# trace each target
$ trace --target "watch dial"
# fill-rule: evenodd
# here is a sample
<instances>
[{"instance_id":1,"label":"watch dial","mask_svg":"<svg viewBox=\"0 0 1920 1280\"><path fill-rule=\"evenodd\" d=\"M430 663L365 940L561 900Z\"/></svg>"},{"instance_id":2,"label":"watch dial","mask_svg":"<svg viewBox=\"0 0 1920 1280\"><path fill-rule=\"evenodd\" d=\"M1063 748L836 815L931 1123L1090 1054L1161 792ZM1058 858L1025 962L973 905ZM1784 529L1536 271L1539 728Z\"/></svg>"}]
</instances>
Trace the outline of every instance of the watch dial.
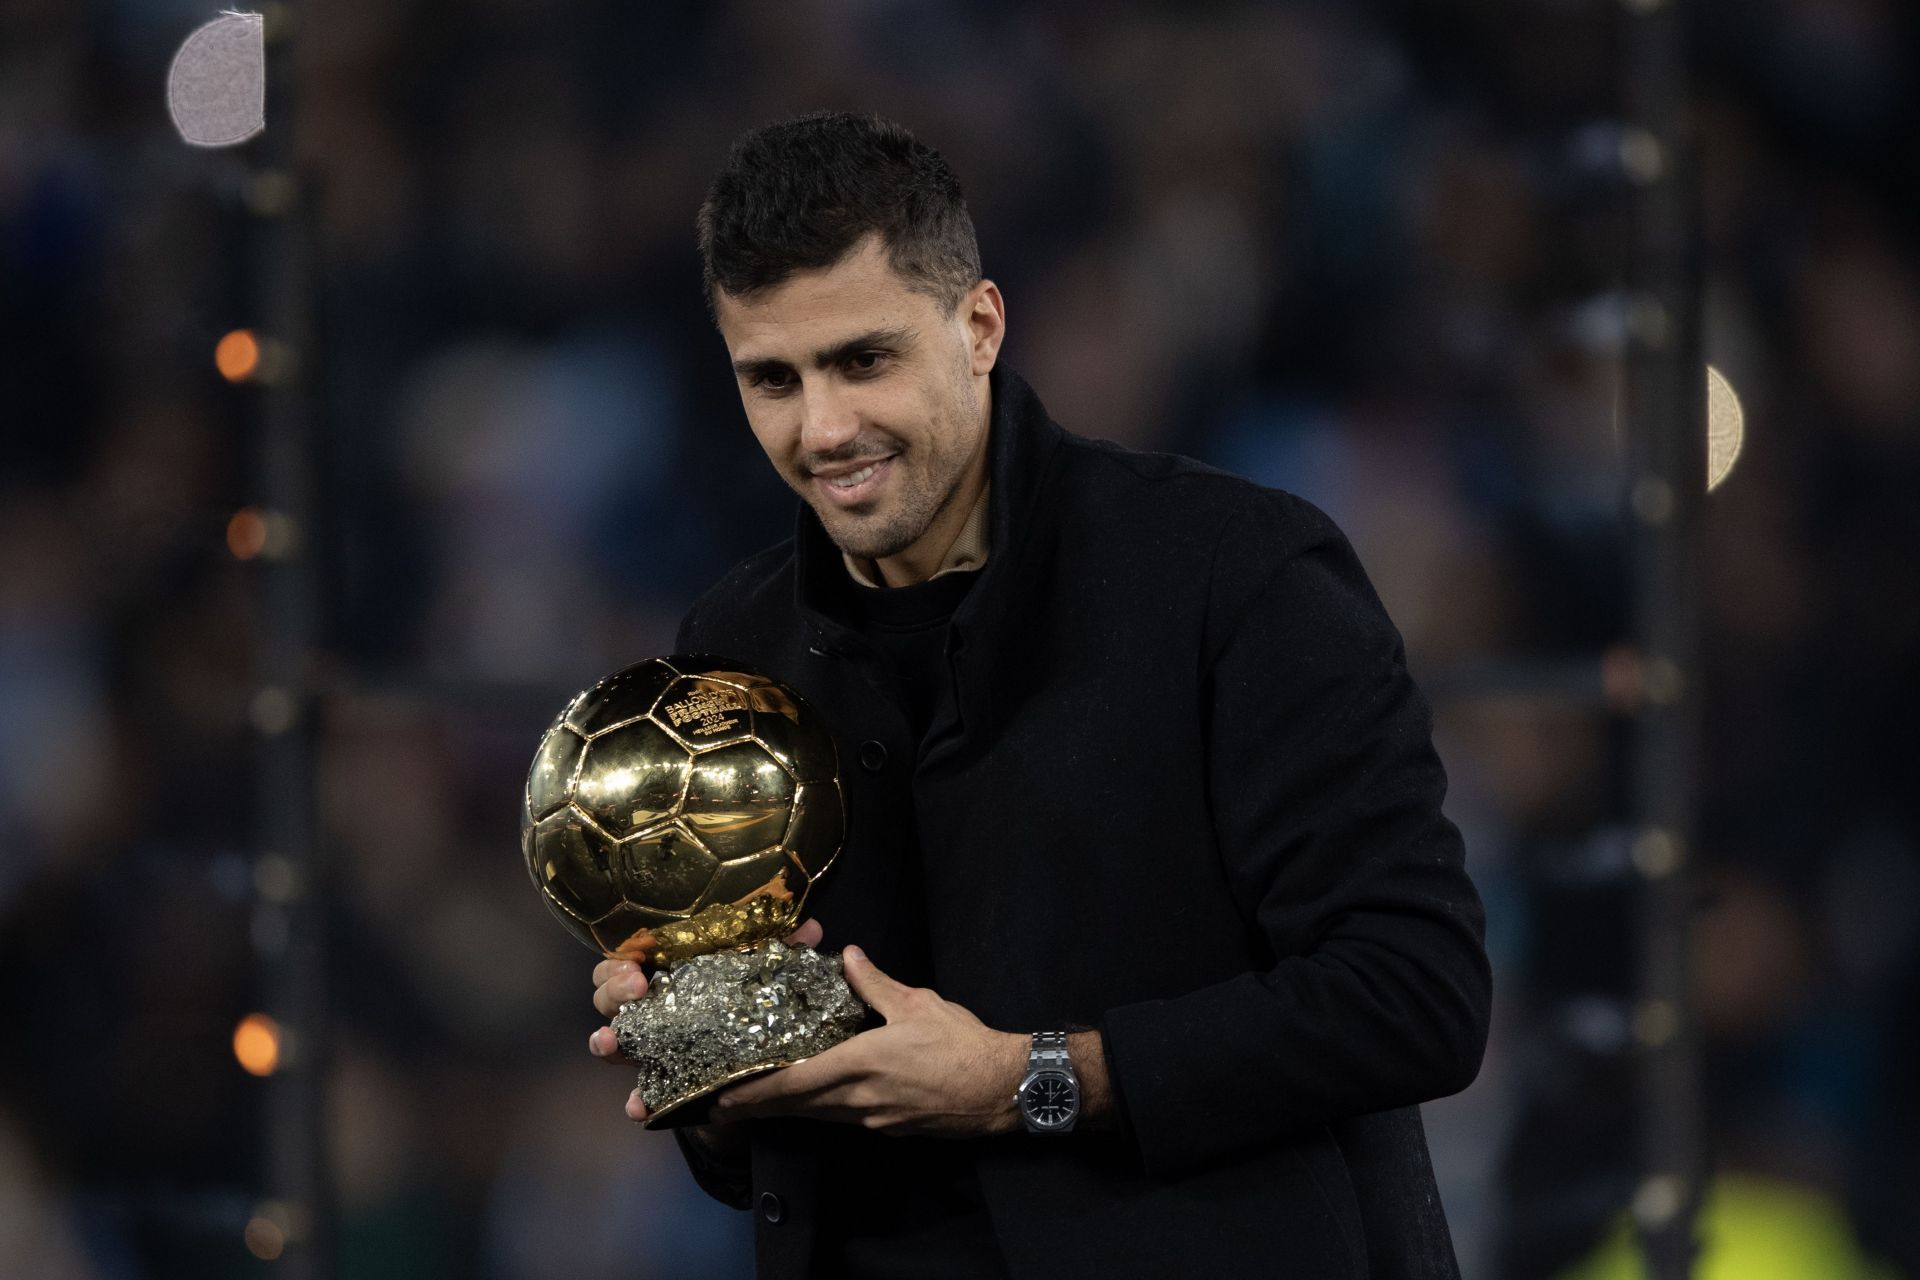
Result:
<instances>
[{"instance_id":1,"label":"watch dial","mask_svg":"<svg viewBox=\"0 0 1920 1280\"><path fill-rule=\"evenodd\" d=\"M1027 1090L1025 1110L1035 1123L1047 1127L1063 1125L1073 1117L1077 1104L1077 1091L1073 1082L1063 1075L1042 1075L1032 1081Z\"/></svg>"}]
</instances>

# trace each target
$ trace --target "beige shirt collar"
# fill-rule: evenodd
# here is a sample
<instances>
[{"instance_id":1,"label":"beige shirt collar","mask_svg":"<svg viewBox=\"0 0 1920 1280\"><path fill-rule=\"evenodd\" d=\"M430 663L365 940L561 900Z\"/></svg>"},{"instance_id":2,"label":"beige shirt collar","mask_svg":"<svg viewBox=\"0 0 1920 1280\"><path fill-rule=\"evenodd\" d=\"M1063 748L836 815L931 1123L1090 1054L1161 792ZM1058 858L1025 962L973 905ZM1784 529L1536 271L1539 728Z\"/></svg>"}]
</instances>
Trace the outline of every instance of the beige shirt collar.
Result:
<instances>
[{"instance_id":1,"label":"beige shirt collar","mask_svg":"<svg viewBox=\"0 0 1920 1280\"><path fill-rule=\"evenodd\" d=\"M986 562L990 551L987 519L990 485L984 486L981 494L938 569L931 575L929 580L954 572L979 570ZM883 585L878 579L877 568L871 560L857 559L842 551L842 558L850 576L861 586L878 589Z\"/></svg>"}]
</instances>

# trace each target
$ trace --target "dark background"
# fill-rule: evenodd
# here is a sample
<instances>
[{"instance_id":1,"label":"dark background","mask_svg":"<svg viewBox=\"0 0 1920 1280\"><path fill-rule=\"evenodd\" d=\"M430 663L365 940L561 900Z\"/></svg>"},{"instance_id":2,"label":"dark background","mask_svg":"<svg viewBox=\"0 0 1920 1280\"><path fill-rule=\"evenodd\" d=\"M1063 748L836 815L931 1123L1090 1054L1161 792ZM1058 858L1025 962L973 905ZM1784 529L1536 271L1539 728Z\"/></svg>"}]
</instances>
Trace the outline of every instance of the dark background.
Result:
<instances>
[{"instance_id":1,"label":"dark background","mask_svg":"<svg viewBox=\"0 0 1920 1280\"><path fill-rule=\"evenodd\" d=\"M1480 1082L1427 1110L1442 1187L1469 1277L1632 1276L1615 1231L1633 1190L1624 1058L1631 919L1621 847L1623 720L1583 691L1629 628L1618 408L1626 243L1613 8L1576 0L1170 5L807 2L664 5L328 0L305 9L295 145L315 180L329 608L319 765L339 1006L326 1126L342 1199L342 1273L357 1277L741 1275L746 1224L695 1193L669 1143L620 1118L627 1081L587 1058L589 956L547 921L518 864L515 797L538 731L571 690L670 643L680 610L731 561L783 535L792 504L754 447L699 295L691 215L733 135L816 106L874 109L907 123L957 166L1011 320L1006 355L1072 430L1193 454L1310 497L1351 533L1438 704L1439 741L1490 916L1500 1007ZM172 49L216 10L175 0L0 0L0 1275L44 1277L270 1276L249 1220L269 1220L264 1089L235 1062L233 1027L263 1001L252 729L260 566L228 553L228 521L256 491L259 391L215 374L214 343L256 314L240 152L194 151L168 127L162 87ZM1914 1004L1920 977L1914 655L1920 651L1920 278L1913 14L1898 0L1723 0L1700 10L1708 354L1745 403L1745 451L1706 507L1703 890L1693 944L1718 1176L1710 1276L1920 1275Z\"/></svg>"}]
</instances>

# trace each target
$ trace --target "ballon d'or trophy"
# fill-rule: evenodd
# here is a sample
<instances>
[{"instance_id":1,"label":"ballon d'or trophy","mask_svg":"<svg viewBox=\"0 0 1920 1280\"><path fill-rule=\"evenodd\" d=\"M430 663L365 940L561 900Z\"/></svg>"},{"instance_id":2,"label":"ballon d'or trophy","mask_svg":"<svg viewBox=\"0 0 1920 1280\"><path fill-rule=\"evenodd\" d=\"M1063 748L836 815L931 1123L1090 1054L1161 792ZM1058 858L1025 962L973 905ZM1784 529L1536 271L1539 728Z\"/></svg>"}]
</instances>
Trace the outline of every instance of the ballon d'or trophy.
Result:
<instances>
[{"instance_id":1,"label":"ballon d'or trophy","mask_svg":"<svg viewBox=\"0 0 1920 1280\"><path fill-rule=\"evenodd\" d=\"M819 715L788 687L726 659L675 654L616 671L574 698L545 733L535 754L522 805L522 852L543 900L571 933L602 954L654 967L646 996L623 1005L612 1022L622 1053L636 1063L650 1128L701 1122L715 1091L734 1081L802 1061L860 1031L868 1011L846 984L839 957L781 941L800 923L808 891L834 860L844 838L845 812L834 741Z\"/></svg>"}]
</instances>

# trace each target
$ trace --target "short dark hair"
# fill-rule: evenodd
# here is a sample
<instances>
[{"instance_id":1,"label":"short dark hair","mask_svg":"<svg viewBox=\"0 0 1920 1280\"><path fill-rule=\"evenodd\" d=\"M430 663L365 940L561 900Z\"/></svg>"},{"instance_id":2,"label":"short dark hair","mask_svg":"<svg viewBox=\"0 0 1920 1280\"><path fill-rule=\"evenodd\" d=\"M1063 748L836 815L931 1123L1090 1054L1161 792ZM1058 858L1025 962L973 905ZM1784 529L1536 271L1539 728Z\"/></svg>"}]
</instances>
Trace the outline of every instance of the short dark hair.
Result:
<instances>
[{"instance_id":1,"label":"short dark hair","mask_svg":"<svg viewBox=\"0 0 1920 1280\"><path fill-rule=\"evenodd\" d=\"M797 271L830 268L872 232L880 234L894 270L913 288L951 309L982 276L976 237L957 176L942 157L900 125L870 114L818 112L757 128L737 139L698 213L697 226L706 295L711 308L719 291L740 299L779 285Z\"/></svg>"}]
</instances>

